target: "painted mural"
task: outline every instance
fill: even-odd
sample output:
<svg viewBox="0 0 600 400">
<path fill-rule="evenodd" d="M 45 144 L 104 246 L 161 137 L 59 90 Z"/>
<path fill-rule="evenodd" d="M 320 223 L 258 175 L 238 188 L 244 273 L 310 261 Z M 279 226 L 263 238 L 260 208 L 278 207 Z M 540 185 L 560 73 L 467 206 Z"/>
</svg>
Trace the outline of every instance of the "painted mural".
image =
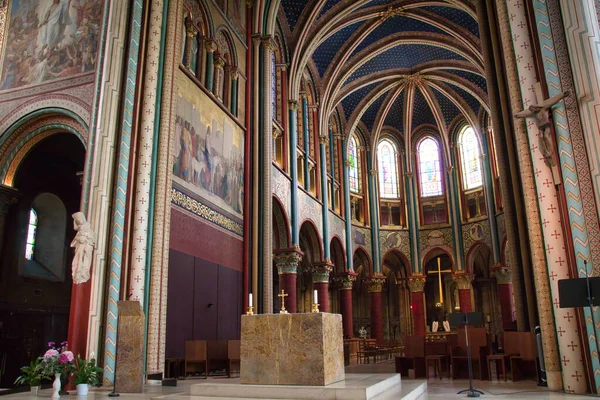
<svg viewBox="0 0 600 400">
<path fill-rule="evenodd" d="M 8 26 L 6 34 L 6 45 L 2 60 L 2 73 L 0 81 L 0 90 L 10 89 L 28 85 L 37 85 L 47 81 L 92 71 L 95 69 L 103 6 L 103 0 L 13 0 L 9 2 Z"/>
<path fill-rule="evenodd" d="M 173 180 L 225 211 L 242 219 L 244 190 L 243 186 L 244 174 L 243 156 L 244 144 L 244 132 L 215 103 L 188 82 L 181 85 L 177 103 L 174 150 L 173 171 Z"/>
</svg>

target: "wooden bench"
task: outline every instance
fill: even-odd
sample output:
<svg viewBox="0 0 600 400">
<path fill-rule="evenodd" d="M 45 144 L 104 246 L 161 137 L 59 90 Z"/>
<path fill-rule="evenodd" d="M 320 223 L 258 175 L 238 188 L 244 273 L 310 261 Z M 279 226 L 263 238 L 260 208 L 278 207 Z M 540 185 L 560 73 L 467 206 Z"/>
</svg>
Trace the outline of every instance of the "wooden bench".
<svg viewBox="0 0 600 400">
<path fill-rule="evenodd" d="M 203 340 L 189 340 L 185 342 L 185 353 L 184 376 L 187 377 L 189 373 L 204 372 L 206 378 L 208 378 L 209 368 L 208 369 L 207 346 L 207 342 Z M 198 368 L 203 364 L 204 368 L 203 370 Z"/>
<path fill-rule="evenodd" d="M 414 369 L 415 378 L 422 378 L 427 376 L 425 358 L 425 337 L 423 336 L 413 335 L 415 336 L 406 336 L 405 343 L 404 356 L 399 356 L 395 357 L 395 372 L 400 373 L 402 377 L 409 377 L 409 370 Z"/>
</svg>

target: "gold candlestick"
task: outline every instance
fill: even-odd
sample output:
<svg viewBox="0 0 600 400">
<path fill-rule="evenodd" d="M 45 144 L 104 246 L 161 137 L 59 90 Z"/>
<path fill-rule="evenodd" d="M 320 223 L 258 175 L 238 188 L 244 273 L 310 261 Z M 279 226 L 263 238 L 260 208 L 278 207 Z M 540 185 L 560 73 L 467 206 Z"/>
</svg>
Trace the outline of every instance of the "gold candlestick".
<svg viewBox="0 0 600 400">
<path fill-rule="evenodd" d="M 314 303 L 312 304 L 312 308 L 311 312 L 314 313 L 318 313 L 320 312 L 319 307 L 319 303 Z"/>
<path fill-rule="evenodd" d="M 248 311 L 247 309 L 246 315 L 254 315 L 253 308 L 253 306 L 251 305 L 249 306 L 248 307 Z"/>
</svg>

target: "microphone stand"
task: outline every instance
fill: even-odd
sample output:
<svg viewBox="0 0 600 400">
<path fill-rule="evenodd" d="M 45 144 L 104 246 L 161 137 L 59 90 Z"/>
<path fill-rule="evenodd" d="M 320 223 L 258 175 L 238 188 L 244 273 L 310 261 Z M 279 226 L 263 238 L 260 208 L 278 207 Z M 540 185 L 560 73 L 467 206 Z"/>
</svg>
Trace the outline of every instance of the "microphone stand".
<svg viewBox="0 0 600 400">
<path fill-rule="evenodd" d="M 468 330 L 468 313 L 465 313 L 465 332 L 467 352 L 467 357 L 469 377 L 469 389 L 465 389 L 458 392 L 457 394 L 468 393 L 467 396 L 471 398 L 475 397 L 479 397 L 484 393 L 480 391 L 473 388 L 473 376 L 471 354 L 471 350 L 469 341 Z"/>
</svg>

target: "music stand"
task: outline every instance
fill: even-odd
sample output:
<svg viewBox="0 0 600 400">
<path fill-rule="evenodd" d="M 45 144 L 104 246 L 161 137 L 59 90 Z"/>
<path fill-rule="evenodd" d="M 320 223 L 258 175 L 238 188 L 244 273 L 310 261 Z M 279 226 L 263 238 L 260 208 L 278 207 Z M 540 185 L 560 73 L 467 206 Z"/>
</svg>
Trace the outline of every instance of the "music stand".
<svg viewBox="0 0 600 400">
<path fill-rule="evenodd" d="M 470 312 L 468 313 L 455 313 L 450 315 L 450 321 L 453 326 L 465 325 L 465 332 L 467 352 L 467 356 L 469 379 L 469 388 L 459 391 L 457 394 L 467 393 L 467 397 L 479 397 L 484 393 L 473 388 L 473 376 L 471 354 L 471 350 L 468 333 L 468 324 L 477 325 L 483 325 L 483 317 L 481 312 Z"/>
</svg>

